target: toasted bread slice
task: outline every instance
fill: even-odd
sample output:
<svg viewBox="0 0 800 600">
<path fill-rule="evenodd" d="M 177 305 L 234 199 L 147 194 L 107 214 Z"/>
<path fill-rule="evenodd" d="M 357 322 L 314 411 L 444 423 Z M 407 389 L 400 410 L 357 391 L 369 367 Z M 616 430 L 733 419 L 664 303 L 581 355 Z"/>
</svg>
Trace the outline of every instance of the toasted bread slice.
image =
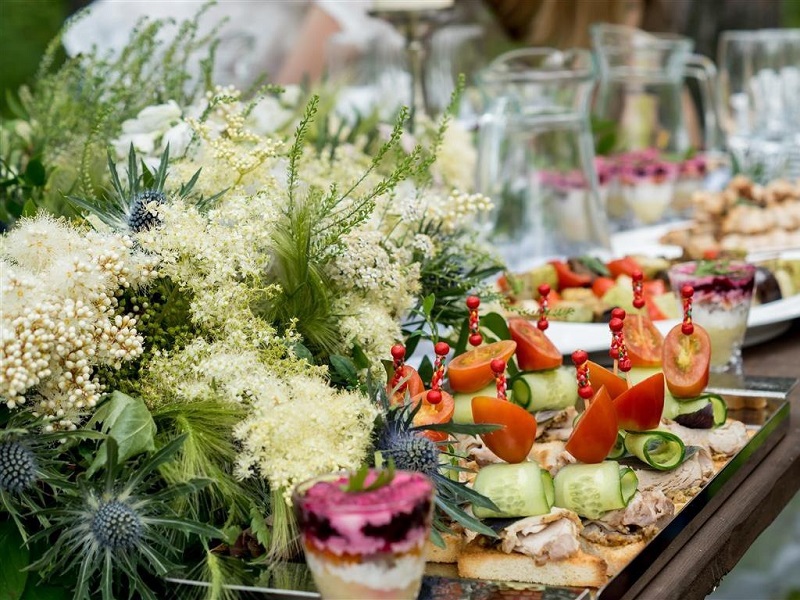
<svg viewBox="0 0 800 600">
<path fill-rule="evenodd" d="M 581 538 L 580 541 L 582 549 L 589 554 L 600 558 L 604 560 L 608 566 L 608 572 L 609 578 L 616 575 L 645 547 L 646 542 L 642 540 L 636 541 L 629 544 L 617 545 L 611 546 L 597 543 Z"/>
<path fill-rule="evenodd" d="M 533 558 L 519 553 L 505 553 L 499 550 L 485 548 L 475 542 L 471 542 L 463 547 L 458 559 L 458 572 L 461 577 L 479 579 L 533 583 L 556 586 L 591 587 L 601 587 L 608 581 L 606 564 L 601 558 L 582 552 L 567 559 L 549 561 L 539 566 Z"/>
<path fill-rule="evenodd" d="M 426 541 L 425 550 L 426 561 L 434 563 L 456 563 L 463 543 L 463 536 L 458 533 L 440 533 L 445 543 L 445 548 L 440 547 L 428 540 Z"/>
</svg>

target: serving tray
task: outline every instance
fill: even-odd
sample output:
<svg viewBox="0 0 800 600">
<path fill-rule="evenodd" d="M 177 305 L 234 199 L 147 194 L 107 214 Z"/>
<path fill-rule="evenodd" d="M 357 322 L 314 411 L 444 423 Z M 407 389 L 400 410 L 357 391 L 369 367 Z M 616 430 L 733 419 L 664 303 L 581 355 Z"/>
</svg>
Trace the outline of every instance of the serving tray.
<svg viewBox="0 0 800 600">
<path fill-rule="evenodd" d="M 785 434 L 788 428 L 789 403 L 787 397 L 796 383 L 796 379 L 743 376 L 732 380 L 711 381 L 709 387 L 731 399 L 764 399 L 765 408 L 729 410 L 729 417 L 743 422 L 752 433 L 751 439 L 673 518 L 668 525 L 653 538 L 637 556 L 601 589 L 556 587 L 510 582 L 481 581 L 459 578 L 454 565 L 429 564 L 419 597 L 423 600 L 454 600 L 466 598 L 482 600 L 513 598 L 536 600 L 612 600 L 641 590 L 655 573 L 648 574 L 648 568 L 657 561 L 663 563 L 669 560 L 702 524 L 705 517 L 725 500 L 733 490 L 724 484 L 738 471 L 748 475 Z M 233 559 L 239 582 L 228 587 L 233 591 L 241 591 L 243 598 L 320 598 L 305 563 L 290 563 L 267 567 L 253 566 Z M 177 586 L 206 586 L 204 582 L 177 574 L 166 579 Z"/>
</svg>

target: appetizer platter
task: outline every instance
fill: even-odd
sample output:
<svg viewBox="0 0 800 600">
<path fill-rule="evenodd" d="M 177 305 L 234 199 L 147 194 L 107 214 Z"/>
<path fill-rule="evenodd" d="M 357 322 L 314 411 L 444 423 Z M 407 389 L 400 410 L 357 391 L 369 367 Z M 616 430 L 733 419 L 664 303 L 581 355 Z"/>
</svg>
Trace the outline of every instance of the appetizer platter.
<svg viewBox="0 0 800 600">
<path fill-rule="evenodd" d="M 419 598 L 490 598 L 500 594 L 543 599 L 616 598 L 645 583 L 647 568 L 657 559 L 666 560 L 677 551 L 676 539 L 694 532 L 706 507 L 731 493 L 724 484 L 739 470 L 749 473 L 756 464 L 748 458 L 771 447 L 787 432 L 789 407 L 786 398 L 795 380 L 743 379 L 720 394 L 709 392 L 710 341 L 707 332 L 692 320 L 693 287 L 682 287 L 683 316 L 663 336 L 648 318 L 641 286 L 635 287 L 632 312 L 616 307 L 611 312 L 606 337 L 613 369 L 591 361 L 587 350 L 575 349 L 567 360 L 549 338 L 549 285 L 539 286 L 540 309 L 536 320 L 479 313 L 480 299 L 472 295 L 467 301 L 468 317 L 453 347 L 441 340 L 434 345 L 436 357 L 427 385 L 418 371 L 404 362 L 406 350 L 401 344 L 392 347 L 393 362 L 386 388 L 387 419 L 396 411 L 414 423 L 417 434 L 438 450 L 438 477 L 469 489 L 469 501 L 460 505 L 461 513 L 438 514 L 423 554 L 428 563 Z M 313 581 L 302 563 L 268 569 L 242 568 L 242 584 L 235 589 L 287 597 L 317 597 Z M 658 341 L 650 347 L 626 343 L 644 328 Z M 376 468 L 387 459 L 394 466 L 390 449 L 376 450 Z M 174 577 L 175 584 L 199 585 L 186 577 Z"/>
</svg>

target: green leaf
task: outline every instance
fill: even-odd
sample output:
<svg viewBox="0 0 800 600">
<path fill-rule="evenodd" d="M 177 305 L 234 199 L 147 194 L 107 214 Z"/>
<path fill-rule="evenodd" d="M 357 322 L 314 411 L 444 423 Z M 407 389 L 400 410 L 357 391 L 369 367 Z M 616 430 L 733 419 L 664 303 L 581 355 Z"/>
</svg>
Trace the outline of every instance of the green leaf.
<svg viewBox="0 0 800 600">
<path fill-rule="evenodd" d="M 9 520 L 0 523 L 0 548 L 2 548 L 2 558 L 0 562 L 0 600 L 20 600 L 25 589 L 29 573 L 26 568 L 29 564 L 29 549 L 24 544 L 21 536 L 15 524 Z"/>
<path fill-rule="evenodd" d="M 426 317 L 430 318 L 432 311 L 434 307 L 436 298 L 434 294 L 430 294 L 424 298 L 422 306 L 422 310 Z"/>
<path fill-rule="evenodd" d="M 30 217 L 34 216 L 37 211 L 37 206 L 33 199 L 29 198 L 24 204 L 22 210 L 21 216 Z"/>
<path fill-rule="evenodd" d="M 269 547 L 271 539 L 271 531 L 266 522 L 263 511 L 260 507 L 253 505 L 250 510 L 250 519 L 251 517 L 250 529 L 259 543 L 266 548 Z"/>
<path fill-rule="evenodd" d="M 39 159 L 33 159 L 28 164 L 23 175 L 26 182 L 33 186 L 41 187 L 45 185 L 46 181 L 46 175 L 45 168 Z"/>
<path fill-rule="evenodd" d="M 354 345 L 352 355 L 353 353 L 353 360 L 356 367 L 360 369 L 365 369 L 369 368 L 370 364 L 370 360 L 366 355 L 363 350 L 359 345 Z"/>
<path fill-rule="evenodd" d="M 354 386 L 358 384 L 358 379 L 356 367 L 349 358 L 339 355 L 330 355 L 330 362 L 335 373 L 345 382 Z"/>
<path fill-rule="evenodd" d="M 300 342 L 295 342 L 292 349 L 294 353 L 298 358 L 306 360 L 310 365 L 314 365 L 315 363 L 313 355 L 309 349 L 304 345 Z"/>
<path fill-rule="evenodd" d="M 418 372 L 423 381 L 429 384 L 433 375 L 433 364 L 427 355 L 422 358 L 418 371 Z"/>
<path fill-rule="evenodd" d="M 33 578 L 29 578 L 23 594 L 21 600 L 71 600 L 72 594 L 68 589 L 47 584 L 37 585 Z"/>
<path fill-rule="evenodd" d="M 148 408 L 141 399 L 128 396 L 115 390 L 107 402 L 101 405 L 95 412 L 87 427 L 91 427 L 102 422 L 102 431 L 113 437 L 117 444 L 120 463 L 138 454 L 155 450 L 154 439 L 156 427 Z M 89 476 L 105 465 L 107 458 L 107 441 L 100 448 L 87 472 Z"/>
<path fill-rule="evenodd" d="M 499 340 L 509 340 L 511 337 L 505 318 L 500 315 L 501 314 L 491 312 L 481 317 L 480 322 L 481 327 L 485 328 L 492 332 L 497 338 Z"/>
</svg>

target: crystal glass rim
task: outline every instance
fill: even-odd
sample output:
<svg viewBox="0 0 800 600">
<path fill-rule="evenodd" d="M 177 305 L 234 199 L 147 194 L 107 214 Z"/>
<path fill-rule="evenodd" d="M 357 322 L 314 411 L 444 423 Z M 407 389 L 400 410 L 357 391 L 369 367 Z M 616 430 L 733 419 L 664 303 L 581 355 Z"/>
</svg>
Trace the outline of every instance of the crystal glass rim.
<svg viewBox="0 0 800 600">
<path fill-rule="evenodd" d="M 410 473 L 423 479 L 428 485 L 428 490 L 424 496 L 420 495 L 413 498 L 406 496 L 367 505 L 344 504 L 334 505 L 326 505 L 324 511 L 333 514 L 345 514 L 350 512 L 369 513 L 384 511 L 408 504 L 416 504 L 423 497 L 428 497 L 433 501 L 436 487 L 433 481 L 428 476 L 416 471 L 396 471 L 396 473 Z M 331 473 L 311 478 L 298 484 L 292 492 L 292 503 L 295 510 L 299 509 L 303 500 L 305 492 L 319 482 L 331 481 L 352 475 L 350 471 L 343 470 L 339 472 Z"/>
<path fill-rule="evenodd" d="M 743 260 L 737 260 L 723 261 L 724 265 L 731 268 L 725 272 L 696 275 L 697 267 L 703 262 L 720 262 L 718 261 L 706 261 L 697 260 L 683 262 L 673 265 L 669 268 L 669 272 L 684 276 L 690 277 L 705 278 L 717 276 L 738 276 L 748 279 L 754 276 L 756 269 L 756 265 Z"/>
<path fill-rule="evenodd" d="M 664 32 L 647 32 L 640 29 L 623 25 L 616 25 L 604 23 L 596 23 L 589 28 L 593 47 L 604 50 L 619 45 L 613 41 L 601 39 L 606 35 L 618 41 L 629 42 L 635 49 L 658 50 L 674 50 L 683 46 L 686 51 L 690 51 L 694 43 L 691 38 L 676 33 Z"/>
<path fill-rule="evenodd" d="M 572 81 L 588 80 L 594 78 L 594 66 L 591 53 L 587 50 L 581 49 L 560 50 L 555 48 L 545 47 L 534 47 L 515 50 L 504 53 L 491 62 L 483 76 L 484 80 L 494 82 L 535 82 Z M 517 59 L 533 58 L 544 59 L 549 57 L 558 58 L 561 64 L 550 67 L 543 65 L 536 66 L 526 65 L 522 62 L 514 63 Z"/>
</svg>

